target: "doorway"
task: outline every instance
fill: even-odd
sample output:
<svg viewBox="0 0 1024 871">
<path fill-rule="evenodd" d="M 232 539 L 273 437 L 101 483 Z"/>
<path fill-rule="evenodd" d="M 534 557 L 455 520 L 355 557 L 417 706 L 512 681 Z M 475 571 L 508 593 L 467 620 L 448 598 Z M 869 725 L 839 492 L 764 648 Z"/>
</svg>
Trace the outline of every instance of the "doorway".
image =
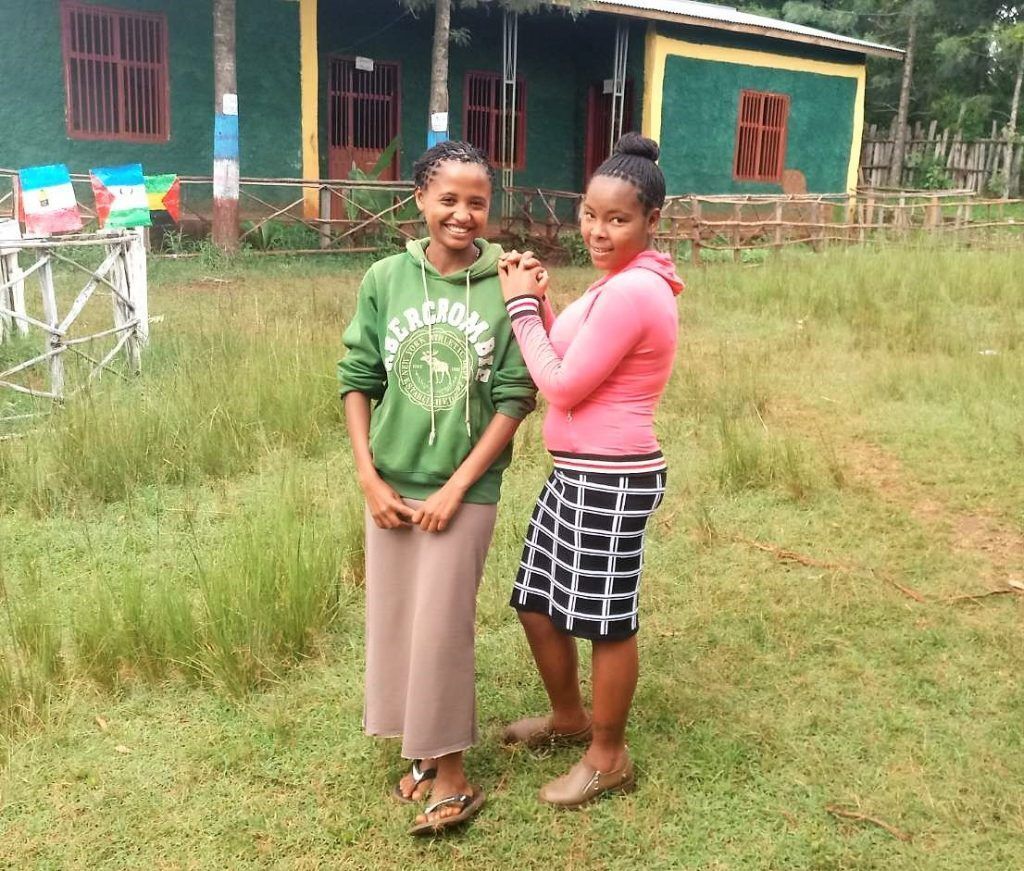
<svg viewBox="0 0 1024 871">
<path fill-rule="evenodd" d="M 371 170 L 400 131 L 400 64 L 341 57 L 332 57 L 330 63 L 328 117 L 328 174 L 331 179 L 348 179 L 353 166 L 367 172 Z M 398 178 L 399 157 L 397 150 L 390 163 L 379 176 L 379 180 L 394 180 Z"/>
</svg>

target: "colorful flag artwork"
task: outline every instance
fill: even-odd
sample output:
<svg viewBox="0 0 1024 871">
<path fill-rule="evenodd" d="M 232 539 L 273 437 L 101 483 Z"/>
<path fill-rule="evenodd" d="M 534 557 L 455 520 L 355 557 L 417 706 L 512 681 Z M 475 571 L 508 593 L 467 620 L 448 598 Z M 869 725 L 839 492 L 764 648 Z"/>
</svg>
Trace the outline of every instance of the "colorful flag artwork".
<svg viewBox="0 0 1024 871">
<path fill-rule="evenodd" d="M 127 164 L 129 165 L 92 169 L 90 174 L 100 226 L 104 229 L 150 226 L 151 220 L 148 197 L 141 164 Z"/>
<path fill-rule="evenodd" d="M 25 222 L 26 232 L 31 235 L 49 235 L 54 233 L 79 231 L 83 227 L 75 194 L 67 167 L 62 164 L 26 168 L 18 172 L 21 191 L 21 213 Z"/>
<path fill-rule="evenodd" d="M 180 181 L 174 173 L 145 177 L 145 185 L 150 213 L 165 213 L 176 223 L 180 222 Z"/>
</svg>

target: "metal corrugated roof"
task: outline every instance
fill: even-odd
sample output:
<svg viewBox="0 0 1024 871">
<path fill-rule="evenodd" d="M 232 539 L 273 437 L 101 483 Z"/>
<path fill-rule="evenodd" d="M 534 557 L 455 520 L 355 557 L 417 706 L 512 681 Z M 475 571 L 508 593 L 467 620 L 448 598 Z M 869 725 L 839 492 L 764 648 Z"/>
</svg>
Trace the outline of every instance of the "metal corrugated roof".
<svg viewBox="0 0 1024 871">
<path fill-rule="evenodd" d="M 592 7 L 603 11 L 749 33 L 858 53 L 897 58 L 903 58 L 904 52 L 900 49 L 742 11 L 732 7 L 689 0 L 589 0 Z"/>
</svg>

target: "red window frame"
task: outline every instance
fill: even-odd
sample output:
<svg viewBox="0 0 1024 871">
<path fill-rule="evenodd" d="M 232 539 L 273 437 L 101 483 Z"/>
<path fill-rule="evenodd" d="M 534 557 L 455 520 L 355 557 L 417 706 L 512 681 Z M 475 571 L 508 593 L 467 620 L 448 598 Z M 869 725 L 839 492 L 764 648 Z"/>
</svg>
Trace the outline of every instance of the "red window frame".
<svg viewBox="0 0 1024 871">
<path fill-rule="evenodd" d="M 465 139 L 483 150 L 495 165 L 501 165 L 501 126 L 503 77 L 498 73 L 486 71 L 466 71 L 463 95 L 463 135 Z M 516 104 L 513 110 L 515 117 L 514 170 L 526 169 L 526 138 L 527 106 L 525 81 L 521 76 L 516 78 Z"/>
<path fill-rule="evenodd" d="M 401 64 L 396 62 L 375 61 L 372 72 L 358 69 L 355 56 L 331 56 L 328 82 L 329 122 L 328 137 L 329 147 L 384 150 L 401 131 Z"/>
<path fill-rule="evenodd" d="M 745 90 L 741 94 L 734 162 L 734 180 L 776 183 L 781 183 L 784 170 L 788 138 L 788 123 L 790 111 L 790 99 L 789 95 Z"/>
<path fill-rule="evenodd" d="M 61 4 L 61 25 L 65 83 L 67 134 L 74 139 L 161 142 L 170 139 L 169 65 L 167 20 L 165 14 L 130 11 L 64 0 Z"/>
</svg>

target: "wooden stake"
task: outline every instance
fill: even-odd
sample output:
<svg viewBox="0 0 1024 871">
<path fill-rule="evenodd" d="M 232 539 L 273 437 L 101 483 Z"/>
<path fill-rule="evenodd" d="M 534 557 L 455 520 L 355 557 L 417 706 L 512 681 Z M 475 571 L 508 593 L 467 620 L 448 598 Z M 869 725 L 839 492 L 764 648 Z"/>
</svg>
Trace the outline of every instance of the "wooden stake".
<svg viewBox="0 0 1024 871">
<path fill-rule="evenodd" d="M 47 255 L 39 271 L 44 318 L 46 322 L 52 329 L 56 330 L 59 320 L 51 259 Z M 62 400 L 64 395 L 64 369 L 62 357 L 63 345 L 62 336 L 54 331 L 49 337 L 50 348 L 57 352 L 50 357 L 48 361 L 50 376 L 50 392 L 55 399 Z"/>
<path fill-rule="evenodd" d="M 828 805 L 825 810 L 830 814 L 834 816 L 855 821 L 869 823 L 878 827 L 884 830 L 902 842 L 908 843 L 912 840 L 911 836 L 905 833 L 886 822 L 878 818 L 858 812 L 847 810 L 835 805 Z"/>
<path fill-rule="evenodd" d="M 130 300 L 134 309 L 132 313 L 137 322 L 135 330 L 137 343 L 141 348 L 149 343 L 148 280 L 147 253 L 143 232 L 142 230 L 130 231 L 130 239 L 125 253 L 130 270 Z"/>
<path fill-rule="evenodd" d="M 331 217 L 332 195 L 328 188 L 321 188 L 319 192 L 320 241 L 320 248 L 325 249 L 329 248 L 331 244 L 331 225 L 330 221 Z"/>
<path fill-rule="evenodd" d="M 691 199 L 691 214 L 693 222 L 691 249 L 691 259 L 694 266 L 701 266 L 701 207 L 699 199 L 694 195 Z"/>
<path fill-rule="evenodd" d="M 743 219 L 742 208 L 742 204 L 736 203 L 733 209 L 733 213 L 734 223 L 732 235 L 733 246 L 733 256 L 734 262 L 740 262 L 742 258 L 741 247 L 743 243 L 740 225 Z"/>
</svg>

